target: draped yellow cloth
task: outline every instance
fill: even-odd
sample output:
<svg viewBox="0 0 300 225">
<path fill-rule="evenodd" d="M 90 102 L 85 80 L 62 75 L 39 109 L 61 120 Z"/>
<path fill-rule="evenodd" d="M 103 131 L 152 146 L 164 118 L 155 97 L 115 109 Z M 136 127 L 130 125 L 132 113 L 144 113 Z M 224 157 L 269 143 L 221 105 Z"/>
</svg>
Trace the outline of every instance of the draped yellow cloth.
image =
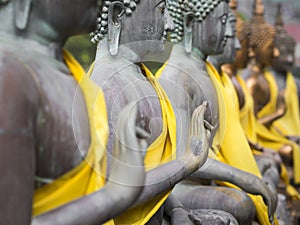
<svg viewBox="0 0 300 225">
<path fill-rule="evenodd" d="M 145 156 L 144 163 L 147 169 L 148 170 L 170 161 L 176 159 L 176 119 L 170 102 L 165 92 L 162 87 L 159 83 L 157 79 L 145 65 L 140 66 L 144 71 L 149 81 L 154 88 L 159 98 L 161 106 L 162 111 L 163 125 L 163 130 L 161 134 L 149 147 Z M 167 198 L 171 192 L 171 190 L 152 199 L 141 205 L 139 205 L 127 211 L 120 216 L 114 219 L 115 224 L 125 225 L 129 224 L 136 225 L 142 225 L 148 222 L 151 217 L 155 214 L 162 205 Z M 162 71 L 162 69 L 155 75 L 159 76 Z"/>
<path fill-rule="evenodd" d="M 291 72 L 287 72 L 286 82 L 286 86 L 284 96 L 285 103 L 287 108 L 286 111 L 285 115 L 274 122 L 273 124 L 283 135 L 290 136 L 300 136 L 300 124 L 299 107 L 298 96 L 297 87 L 295 81 Z"/>
<path fill-rule="evenodd" d="M 239 121 L 239 117 L 238 113 L 230 96 L 231 90 L 225 88 L 232 85 L 229 77 L 223 73 L 221 77 L 214 67 L 209 63 L 207 63 L 207 70 L 210 77 L 216 89 L 218 94 L 218 98 L 219 102 L 224 100 L 224 105 L 220 104 L 219 105 L 220 116 L 225 112 L 226 117 L 220 117 L 219 120 L 220 125 L 225 124 L 225 128 L 224 137 L 220 140 L 214 140 L 213 145 L 220 145 L 219 152 L 216 153 L 217 159 L 227 164 L 247 172 L 249 172 L 261 178 L 261 176 L 243 130 L 241 126 Z M 269 225 L 268 212 L 267 207 L 264 203 L 262 197 L 260 196 L 249 195 L 255 204 L 257 217 L 261 225 Z M 226 183 L 226 185 L 236 188 L 235 186 L 230 184 Z M 225 106 L 225 108 L 220 108 L 220 106 L 223 107 Z"/>
<path fill-rule="evenodd" d="M 273 140 L 274 144 L 277 140 L 279 146 L 284 145 L 279 141 L 283 138 L 280 135 L 272 136 L 272 131 L 269 135 L 269 129 L 265 127 L 256 120 L 254 113 L 254 102 L 250 92 L 249 91 L 244 80 L 238 74 L 236 78 L 240 85 L 244 95 L 244 106 L 240 110 L 240 121 L 243 129 L 248 139 L 253 143 L 257 144 L 259 140 L 258 139 L 258 129 L 260 132 L 260 139 L 264 134 L 264 137 L 270 139 L 268 140 Z M 286 185 L 286 190 L 289 196 L 295 199 L 299 199 L 300 196 L 293 186 L 290 185 L 289 177 L 285 167 L 282 163 L 281 166 L 281 178 Z M 253 151 L 254 154 L 260 154 L 259 152 Z M 264 144 L 262 141 L 260 144 Z M 262 145 L 264 147 L 268 147 L 263 145 Z M 277 150 L 276 148 L 272 150 Z"/>
<path fill-rule="evenodd" d="M 257 118 L 259 119 L 265 116 L 267 116 L 271 114 L 272 113 L 276 112 L 277 107 L 277 103 L 278 89 L 275 79 L 274 79 L 272 74 L 268 71 L 267 70 L 264 72 L 264 76 L 268 83 L 270 90 L 270 97 L 269 101 L 257 114 Z"/>
<path fill-rule="evenodd" d="M 103 92 L 89 78 L 89 74 L 85 76 L 85 72 L 76 60 L 66 51 L 64 53 L 64 59 L 72 74 L 78 83 L 84 95 L 90 124 L 90 129 L 91 141 L 87 155 L 83 161 L 76 167 L 53 182 L 38 189 L 34 192 L 33 211 L 34 216 L 39 215 L 78 198 L 98 190 L 105 185 L 106 163 L 106 146 L 108 134 L 108 128 L 106 107 Z M 110 221 L 105 224 L 114 224 Z"/>
<path fill-rule="evenodd" d="M 271 127 L 267 127 L 257 123 L 257 129 L 258 143 L 262 146 L 276 150 L 278 150 L 284 145 L 288 145 L 292 146 L 293 150 L 293 159 L 294 163 L 293 167 L 294 171 L 294 181 L 296 184 L 300 183 L 300 146 L 295 143 L 291 141 L 284 137 L 284 135 L 278 132 L 278 128 L 275 127 L 274 123 Z M 271 114 L 275 112 L 276 110 L 277 103 L 278 89 L 275 78 L 273 76 L 270 71 L 267 70 L 263 73 L 269 85 L 270 93 L 270 100 L 258 113 L 258 119 Z M 290 119 L 285 119 L 282 121 L 293 121 Z M 286 97 L 286 101 L 290 101 L 287 99 L 290 97 Z M 292 81 L 290 79 L 288 82 Z M 297 120 L 294 121 L 297 122 Z M 293 113 L 288 113 L 291 114 Z"/>
<path fill-rule="evenodd" d="M 254 110 L 254 102 L 251 94 L 248 90 L 245 82 L 239 75 L 236 76 L 238 82 L 240 85 L 244 95 L 244 103 L 243 107 L 239 110 L 240 122 L 243 129 L 246 135 L 247 139 L 253 143 L 257 144 L 258 140 L 257 139 L 257 130 L 256 125 L 257 121 L 255 117 Z"/>
</svg>

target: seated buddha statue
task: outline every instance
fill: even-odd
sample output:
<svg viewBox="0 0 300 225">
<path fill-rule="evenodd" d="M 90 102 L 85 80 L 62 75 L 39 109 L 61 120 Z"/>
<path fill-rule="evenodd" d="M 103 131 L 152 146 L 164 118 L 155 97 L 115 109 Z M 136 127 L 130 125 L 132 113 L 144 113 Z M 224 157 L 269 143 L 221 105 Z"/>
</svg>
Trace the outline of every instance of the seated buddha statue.
<svg viewBox="0 0 300 225">
<path fill-rule="evenodd" d="M 98 27 L 92 38 L 93 41 L 98 42 L 95 62 L 92 66 L 90 77 L 103 91 L 108 118 L 109 132 L 107 149 L 109 153 L 114 149 L 115 141 L 119 138 L 116 132 L 117 119 L 125 106 L 131 102 L 136 102 L 137 114 L 135 125 L 149 134 L 146 140 L 147 146 L 144 161 L 146 176 L 145 183 L 141 194 L 132 207 L 114 219 L 114 224 L 163 224 L 164 214 L 179 225 L 183 221 L 187 224 L 193 224 L 193 219 L 189 218 L 189 214 L 170 192 L 174 185 L 199 168 L 205 161 L 207 157 L 209 132 L 204 125 L 204 114 L 207 107 L 205 103 L 194 110 L 194 117 L 191 123 L 189 144 L 184 147 L 185 154 L 178 157 L 176 153 L 176 134 L 177 126 L 172 105 L 164 90 L 150 70 L 143 63 L 150 53 L 163 52 L 167 31 L 173 28 L 173 22 L 169 15 L 165 1 L 158 0 L 130 1 L 105 1 L 102 11 L 106 12 L 98 21 Z M 113 155 L 108 155 L 108 167 L 114 159 Z"/>
<path fill-rule="evenodd" d="M 213 138 L 211 138 L 212 150 L 208 159 L 203 167 L 175 187 L 173 192 L 185 206 L 193 209 L 202 208 L 217 208 L 229 212 L 242 224 L 250 224 L 255 215 L 255 208 L 249 197 L 242 191 L 227 187 L 222 183 L 220 187 L 204 186 L 203 179 L 216 181 L 227 181 L 238 186 L 247 192 L 269 196 L 269 206 L 273 204 L 270 208 L 269 215 L 272 216 L 276 202 L 275 198 L 263 181 L 257 176 L 260 176 L 258 169 L 243 133 L 237 122 L 225 121 L 225 106 L 223 88 L 219 80 L 219 74 L 212 74 L 212 67 L 205 61 L 208 55 L 222 53 L 228 37 L 232 35 L 232 27 L 227 21 L 229 11 L 227 1 L 212 1 L 205 3 L 201 1 L 190 4 L 182 2 L 171 1 L 169 7 L 170 13 L 175 23 L 175 30 L 171 33 L 170 38 L 175 44 L 168 60 L 156 75 L 173 103 L 178 127 L 177 138 L 178 146 L 185 146 L 188 135 L 186 131 L 188 122 L 191 117 L 191 112 L 204 101 L 208 101 L 208 109 L 205 115 L 206 120 L 209 124 Z M 260 220 L 268 221 L 268 210 L 265 208 L 257 211 L 263 215 Z M 239 160 L 243 161 L 239 156 L 252 163 L 246 166 L 237 165 Z M 230 134 L 236 127 L 239 139 Z M 256 185 L 248 185 L 247 181 L 252 180 Z M 182 148 L 178 148 L 178 154 L 182 154 Z M 241 146 L 245 146 L 245 152 L 243 151 Z M 238 139 L 241 145 L 235 143 Z M 228 128 L 229 124 L 235 127 Z M 240 207 L 233 206 L 240 205 Z"/>
<path fill-rule="evenodd" d="M 85 72 L 71 54 L 62 49 L 69 36 L 87 33 L 94 29 L 99 14 L 97 4 L 102 5 L 102 1 L 88 0 L 40 1 L 0 0 L 0 150 L 1 184 L 0 205 L 1 223 L 9 225 L 52 224 L 87 224 L 104 223 L 127 209 L 139 195 L 142 190 L 145 175 L 143 164 L 145 130 L 135 130 L 136 109 L 130 107 L 125 108 L 119 118 L 117 133 L 120 137 L 115 146 L 115 156 L 121 163 L 115 163 L 110 170 L 110 179 L 102 175 L 106 169 L 106 150 L 105 141 L 107 134 L 106 113 L 101 106 L 103 99 L 102 92 L 90 81 L 84 78 Z M 93 118 L 93 110 L 99 111 L 99 119 Z M 124 186 L 124 175 L 131 177 Z"/>
</svg>

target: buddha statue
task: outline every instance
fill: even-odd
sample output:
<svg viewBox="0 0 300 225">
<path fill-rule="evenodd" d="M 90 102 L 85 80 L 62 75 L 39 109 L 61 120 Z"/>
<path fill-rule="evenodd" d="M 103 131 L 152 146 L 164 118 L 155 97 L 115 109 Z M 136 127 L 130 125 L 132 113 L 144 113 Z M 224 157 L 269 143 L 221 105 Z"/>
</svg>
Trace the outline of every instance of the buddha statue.
<svg viewBox="0 0 300 225">
<path fill-rule="evenodd" d="M 143 190 L 133 207 L 114 219 L 114 224 L 162 224 L 164 214 L 171 217 L 170 221 L 178 221 L 174 224 L 179 224 L 183 221 L 187 224 L 193 224 L 188 213 L 178 201 L 170 194 L 174 185 L 199 168 L 206 160 L 208 149 L 208 140 L 210 133 L 204 125 L 204 114 L 207 106 L 205 102 L 194 111 L 194 116 L 191 122 L 188 145 L 183 147 L 186 154 L 176 157 L 176 132 L 177 126 L 172 106 L 164 90 L 150 71 L 143 63 L 149 54 L 163 51 L 167 32 L 174 26 L 166 7 L 166 2 L 161 0 L 125 1 L 105 1 L 102 10 L 102 15 L 98 22 L 97 30 L 93 33 L 92 41 L 97 42 L 97 53 L 90 77 L 103 91 L 107 110 L 109 128 L 108 145 L 108 152 L 113 151 L 115 140 L 119 138 L 116 132 L 116 119 L 127 104 L 131 102 L 136 102 L 137 111 L 136 126 L 146 131 L 149 135 L 146 140 L 148 147 L 145 156 L 144 163 L 146 171 L 146 178 Z M 108 166 L 114 158 L 112 155 L 108 155 Z M 182 215 L 179 208 L 186 214 Z"/>
<path fill-rule="evenodd" d="M 283 93 L 286 106 L 286 111 L 285 115 L 276 121 L 275 120 L 274 126 L 276 126 L 284 136 L 300 145 L 300 124 L 298 94 L 297 87 L 293 76 L 291 73 L 292 66 L 294 65 L 295 59 L 295 51 L 296 43 L 293 37 L 292 37 L 286 32 L 281 14 L 281 4 L 278 5 L 275 27 L 276 29 L 275 46 L 280 50 L 280 55 L 276 58 L 273 59 L 272 66 L 272 73 L 276 81 L 278 89 L 278 93 Z"/>
<path fill-rule="evenodd" d="M 254 5 L 253 16 L 250 23 L 251 34 L 250 37 L 250 54 L 252 57 L 249 63 L 248 69 L 243 71 L 242 75 L 253 98 L 254 102 L 254 112 L 259 123 L 263 125 L 258 127 L 258 143 L 266 148 L 273 149 L 278 152 L 283 159 L 286 166 L 290 166 L 292 161 L 294 162 L 293 174 L 289 175 L 294 177 L 292 182 L 296 183 L 300 182 L 299 161 L 298 163 L 299 153 L 299 146 L 294 142 L 282 135 L 274 125 L 274 122 L 278 120 L 285 115 L 287 109 L 286 106 L 283 92 L 277 92 L 277 87 L 276 82 L 271 72 L 265 68 L 271 65 L 273 59 L 278 57 L 280 53 L 277 46 L 275 46 L 275 28 L 265 22 L 263 16 L 263 3 L 260 1 L 256 1 Z M 281 168 L 283 170 L 286 185 L 290 184 L 286 168 Z M 296 198 L 300 197 L 295 191 L 289 192 Z"/>
<path fill-rule="evenodd" d="M 191 118 L 191 112 L 205 100 L 209 103 L 205 117 L 212 134 L 211 140 L 212 146 L 211 155 L 200 169 L 183 182 L 177 184 L 173 192 L 185 206 L 193 209 L 202 208 L 217 208 L 229 212 L 242 224 L 250 224 L 256 214 L 252 201 L 243 191 L 222 186 L 217 187 L 209 186 L 203 186 L 203 179 L 229 182 L 238 186 L 249 193 L 261 194 L 267 197 L 270 208 L 269 213 L 271 218 L 276 204 L 276 199 L 262 180 L 253 174 L 254 173 L 260 176 L 258 169 L 240 126 L 238 131 L 239 138 L 229 139 L 233 129 L 224 130 L 231 122 L 225 123 L 225 105 L 222 91 L 217 76 L 208 73 L 211 67 L 206 62 L 207 56 L 222 53 L 226 42 L 233 32 L 231 26 L 227 21 L 229 11 L 227 1 L 213 1 L 205 2 L 199 1 L 188 4 L 182 1 L 170 1 L 169 9 L 175 23 L 175 29 L 170 36 L 171 40 L 175 43 L 167 63 L 161 68 L 162 73 L 157 75 L 161 84 L 165 89 L 174 107 L 177 123 L 177 138 L 177 146 L 185 146 L 188 139 L 188 134 L 183 132 Z M 238 148 L 236 152 L 240 157 L 241 147 L 236 143 L 237 139 L 248 148 L 242 153 L 246 161 L 252 163 L 243 168 L 236 166 L 238 156 L 231 152 L 225 152 L 225 146 L 230 143 L 235 143 Z M 268 214 L 266 208 L 259 212 L 265 215 L 259 218 L 268 222 Z M 182 154 L 181 148 L 177 148 L 178 155 Z M 252 184 L 258 185 L 251 185 L 247 182 L 253 180 Z M 240 205 L 236 208 L 232 205 Z"/>
<path fill-rule="evenodd" d="M 234 45 L 230 48 L 226 47 L 224 52 L 232 52 L 233 56 L 224 53 L 219 56 L 212 57 L 213 63 L 220 71 L 222 68 L 221 74 L 223 73 L 229 76 L 232 82 L 233 86 L 229 84 L 226 88 L 233 94 L 232 98 L 235 100 L 235 104 L 238 112 L 241 124 L 247 138 L 249 144 L 253 152 L 261 172 L 264 178 L 272 182 L 277 187 L 279 180 L 279 174 L 281 159 L 277 152 L 259 145 L 257 135 L 257 128 L 258 124 L 254 114 L 253 101 L 252 97 L 248 90 L 244 81 L 240 75 L 239 70 L 246 67 L 248 60 L 248 47 L 250 31 L 249 30 L 246 23 L 242 20 L 237 11 L 237 1 L 235 0 L 230 1 L 230 6 L 237 19 L 236 28 L 238 40 L 241 44 L 239 49 L 236 49 L 235 55 L 233 51 Z"/>
<path fill-rule="evenodd" d="M 0 165 L 1 200 L 0 205 L 1 223 L 9 225 L 52 224 L 87 224 L 104 223 L 127 209 L 139 195 L 142 190 L 145 175 L 143 161 L 147 132 L 135 126 L 137 111 L 133 106 L 126 107 L 119 118 L 117 134 L 120 138 L 116 142 L 114 155 L 118 161 L 110 169 L 110 178 L 101 175 L 106 169 L 106 153 L 105 138 L 107 134 L 106 114 L 101 107 L 102 92 L 90 81 L 84 78 L 84 71 L 71 54 L 63 50 L 64 43 L 70 36 L 89 32 L 95 27 L 98 14 L 98 4 L 102 5 L 102 1 L 88 0 L 77 1 L 71 0 L 58 1 L 0 0 L 0 7 L 0 106 L 0 150 L 1 154 Z M 99 111 L 99 119 L 94 119 L 93 110 Z M 124 175 L 127 179 L 124 186 Z"/>
</svg>

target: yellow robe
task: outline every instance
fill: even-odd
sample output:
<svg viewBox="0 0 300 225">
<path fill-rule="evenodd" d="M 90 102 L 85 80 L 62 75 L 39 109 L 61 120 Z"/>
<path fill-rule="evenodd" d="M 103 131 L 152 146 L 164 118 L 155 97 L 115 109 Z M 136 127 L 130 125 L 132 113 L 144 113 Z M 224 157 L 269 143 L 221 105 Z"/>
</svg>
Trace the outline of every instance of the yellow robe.
<svg viewBox="0 0 300 225">
<path fill-rule="evenodd" d="M 264 126 L 258 123 L 257 127 L 258 143 L 262 146 L 276 150 L 278 150 L 284 145 L 289 145 L 293 147 L 294 175 L 294 181 L 296 184 L 300 183 L 300 147 L 295 143 L 291 141 L 286 138 L 282 134 L 278 132 L 278 128 L 273 125 L 269 127 Z M 258 119 L 271 114 L 276 111 L 278 91 L 276 81 L 272 74 L 266 69 L 264 75 L 269 85 L 270 91 L 270 100 L 258 113 Z M 282 120 L 286 122 L 286 119 Z M 292 121 L 289 118 L 288 121 Z M 288 101 L 290 100 L 285 100 Z"/>
<path fill-rule="evenodd" d="M 85 72 L 79 64 L 68 52 L 64 52 L 64 59 L 74 77 L 79 84 L 83 92 L 85 99 L 89 118 L 90 126 L 91 141 L 87 156 L 79 165 L 53 182 L 38 189 L 34 192 L 33 209 L 33 215 L 36 216 L 51 210 L 64 204 L 96 191 L 105 185 L 106 163 L 106 146 L 108 134 L 108 128 L 106 107 L 103 92 L 89 79 L 89 75 L 85 76 Z M 110 221 L 105 224 L 114 224 Z"/>
<path fill-rule="evenodd" d="M 108 131 L 107 115 L 104 95 L 101 89 L 89 79 L 91 70 L 86 76 L 84 71 L 75 59 L 68 53 L 64 51 L 64 59 L 75 78 L 78 82 L 84 94 L 90 122 L 91 136 L 91 142 L 87 157 L 80 165 L 51 183 L 40 188 L 35 191 L 34 196 L 33 214 L 36 216 L 90 193 L 98 190 L 105 185 L 106 165 L 106 152 L 105 147 L 107 143 Z M 174 113 L 171 105 L 164 91 L 156 79 L 148 69 L 144 67 L 148 78 L 155 89 L 160 99 L 164 124 L 162 133 L 156 141 L 148 148 L 144 161 L 145 166 L 150 169 L 176 158 L 176 122 Z M 164 202 L 172 190 L 158 196 L 137 207 L 128 210 L 118 217 L 105 223 L 106 225 L 121 224 L 145 224 L 154 215 Z"/>
<path fill-rule="evenodd" d="M 146 76 L 156 91 L 159 98 L 162 110 L 163 124 L 163 129 L 162 133 L 155 142 L 154 141 L 148 149 L 144 161 L 145 166 L 149 169 L 148 165 L 154 166 L 158 166 L 172 160 L 176 159 L 176 119 L 170 102 L 167 96 L 162 87 L 159 83 L 156 77 L 154 77 L 150 70 L 143 65 L 142 64 L 142 69 L 146 72 Z M 158 210 L 160 208 L 171 192 L 170 190 L 146 202 L 145 204 L 139 205 L 127 211 L 120 216 L 115 219 L 114 218 L 115 224 L 125 225 L 126 224 L 142 225 L 149 221 L 149 220 Z M 157 73 L 157 77 L 161 74 Z"/>
<path fill-rule="evenodd" d="M 239 120 L 239 116 L 233 101 L 230 95 L 231 91 L 225 87 L 232 85 L 229 77 L 225 75 L 220 76 L 213 66 L 207 62 L 207 70 L 209 75 L 212 80 L 217 91 L 219 102 L 219 112 L 220 110 L 219 117 L 220 115 L 219 121 L 220 125 L 224 124 L 225 130 L 223 134 L 224 136 L 219 139 L 221 137 L 214 138 L 213 146 L 214 145 L 220 146 L 219 152 L 216 152 L 217 159 L 227 164 L 260 177 L 261 175 L 257 166 L 254 158 L 243 130 L 240 124 Z M 267 207 L 264 203 L 262 197 L 260 196 L 249 195 L 255 204 L 257 217 L 261 225 L 269 225 L 268 212 Z M 225 184 L 231 187 L 237 188 L 233 185 L 226 183 Z M 222 117 L 222 114 L 225 114 L 225 117 Z M 224 104 L 222 107 L 222 100 Z"/>
<path fill-rule="evenodd" d="M 286 82 L 286 86 L 284 96 L 285 103 L 287 108 L 286 111 L 285 115 L 274 122 L 273 124 L 283 135 L 288 136 L 300 136 L 300 120 L 298 96 L 297 87 L 295 81 L 291 72 L 287 72 Z"/>
<path fill-rule="evenodd" d="M 249 91 L 244 80 L 237 74 L 237 80 L 240 85 L 244 95 L 244 106 L 240 110 L 240 121 L 247 138 L 253 143 L 258 144 L 258 131 L 259 129 L 261 134 L 260 136 L 261 138 L 263 134 L 266 139 L 269 135 L 269 140 L 273 140 L 273 143 L 278 142 L 279 147 L 283 144 L 279 141 L 283 138 L 278 135 L 272 136 L 271 132 L 268 136 L 269 130 L 257 121 L 254 114 L 254 102 L 250 92 Z M 290 184 L 289 178 L 286 169 L 282 163 L 281 168 L 281 177 L 286 185 L 286 190 L 289 195 L 295 199 L 300 199 L 299 193 Z M 255 150 L 253 154 L 259 154 Z M 262 145 L 263 147 L 267 146 Z M 262 144 L 264 143 L 259 143 Z"/>
<path fill-rule="evenodd" d="M 258 143 L 256 125 L 257 121 L 254 114 L 254 102 L 250 92 L 248 90 L 245 81 L 238 75 L 236 76 L 237 80 L 239 83 L 243 91 L 244 97 L 244 103 L 243 107 L 239 110 L 240 121 L 243 129 L 245 132 L 247 139 L 253 143 L 257 144 Z"/>
</svg>

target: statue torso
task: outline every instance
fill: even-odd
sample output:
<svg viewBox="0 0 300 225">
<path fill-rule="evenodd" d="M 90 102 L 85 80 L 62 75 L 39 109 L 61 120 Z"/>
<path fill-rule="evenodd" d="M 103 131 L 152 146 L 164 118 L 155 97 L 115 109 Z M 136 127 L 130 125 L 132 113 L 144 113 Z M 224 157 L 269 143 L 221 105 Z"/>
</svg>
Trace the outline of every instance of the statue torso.
<svg viewBox="0 0 300 225">
<path fill-rule="evenodd" d="M 105 98 L 108 117 L 109 127 L 110 129 L 107 150 L 111 153 L 113 149 L 115 138 L 115 132 L 117 119 L 121 110 L 128 104 L 134 101 L 138 103 L 138 111 L 136 123 L 138 127 L 142 128 L 151 135 L 146 139 L 148 146 L 159 137 L 162 131 L 162 122 L 161 107 L 158 96 L 154 88 L 142 71 L 140 67 L 121 57 L 113 57 L 109 55 L 106 55 L 95 62 L 95 64 L 91 79 L 103 90 Z"/>
<path fill-rule="evenodd" d="M 179 148 L 184 150 L 187 140 L 190 121 L 193 111 L 205 101 L 208 101 L 208 107 L 205 114 L 205 118 L 213 127 L 218 128 L 218 97 L 214 86 L 210 78 L 207 73 L 205 62 L 194 56 L 187 55 L 184 51 L 183 47 L 175 45 L 172 52 L 167 65 L 159 79 L 166 91 L 174 107 L 177 123 L 177 139 Z"/>
<path fill-rule="evenodd" d="M 31 46 L 20 46 L 13 48 L 9 46 L 8 51 L 12 59 L 19 62 L 26 72 L 27 79 L 29 79 L 35 90 L 27 89 L 37 94 L 37 102 L 35 102 L 35 113 L 32 119 L 33 124 L 35 148 L 35 165 L 36 171 L 35 175 L 42 178 L 54 179 L 67 172 L 79 164 L 87 153 L 90 141 L 89 130 L 89 123 L 83 95 L 81 91 L 77 86 L 77 83 L 64 64 L 41 52 L 35 45 Z M 12 73 L 15 68 L 11 68 Z M 22 116 L 22 111 L 19 115 Z"/>
<path fill-rule="evenodd" d="M 254 108 L 256 114 L 258 112 L 269 102 L 270 98 L 270 90 L 268 82 L 265 78 L 262 71 L 256 72 L 255 70 L 255 72 L 250 68 L 248 68 L 244 70 L 242 75 L 244 80 L 246 81 L 247 86 L 249 89 L 253 97 L 254 101 Z"/>
</svg>

